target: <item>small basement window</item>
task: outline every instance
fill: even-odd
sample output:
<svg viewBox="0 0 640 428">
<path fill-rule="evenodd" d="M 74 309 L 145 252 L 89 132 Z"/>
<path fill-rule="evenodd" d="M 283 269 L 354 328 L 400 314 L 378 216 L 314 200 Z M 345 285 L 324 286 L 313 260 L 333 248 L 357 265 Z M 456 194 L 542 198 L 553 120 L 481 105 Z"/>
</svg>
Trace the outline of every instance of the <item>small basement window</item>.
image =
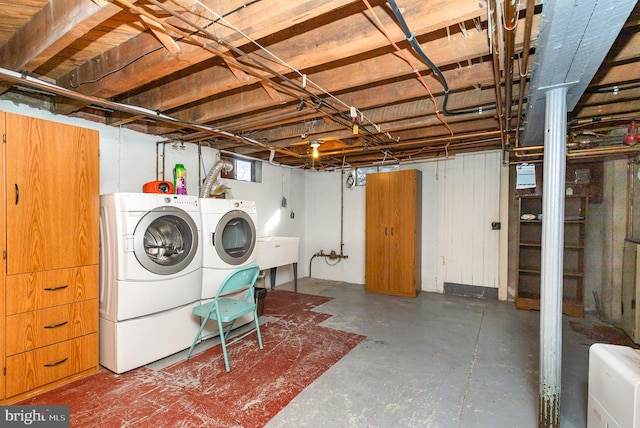
<svg viewBox="0 0 640 428">
<path fill-rule="evenodd" d="M 375 166 L 356 168 L 355 177 L 356 175 L 356 185 L 361 186 L 366 185 L 366 175 L 370 173 L 383 172 L 394 171 L 399 169 L 398 163 L 393 165 L 389 165 Z"/>
<path fill-rule="evenodd" d="M 220 160 L 225 160 L 229 162 L 233 165 L 233 170 L 228 173 L 223 170 L 221 173 L 221 178 L 230 179 L 241 181 L 254 182 L 262 182 L 262 163 L 259 161 L 242 157 L 230 155 L 223 155 Z"/>
</svg>

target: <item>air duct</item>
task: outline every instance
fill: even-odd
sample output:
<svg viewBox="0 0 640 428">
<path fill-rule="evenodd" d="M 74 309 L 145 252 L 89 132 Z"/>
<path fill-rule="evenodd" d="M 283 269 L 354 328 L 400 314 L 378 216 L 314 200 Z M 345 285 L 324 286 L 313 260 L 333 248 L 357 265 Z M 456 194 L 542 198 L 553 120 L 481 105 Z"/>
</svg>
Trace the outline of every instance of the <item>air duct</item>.
<svg viewBox="0 0 640 428">
<path fill-rule="evenodd" d="M 233 165 L 228 161 L 224 160 L 220 160 L 214 165 L 205 178 L 200 194 L 200 198 L 209 198 L 214 185 L 216 182 L 220 173 L 223 169 L 227 172 L 233 171 Z"/>
<path fill-rule="evenodd" d="M 566 101 L 568 113 L 572 111 L 603 61 L 638 0 L 603 1 L 595 0 L 576 1 L 572 0 L 547 0 L 544 4 L 530 86 L 529 90 L 525 126 L 520 146 L 538 145 L 544 139 L 545 95 L 548 91 L 563 85 L 569 88 Z"/>
</svg>

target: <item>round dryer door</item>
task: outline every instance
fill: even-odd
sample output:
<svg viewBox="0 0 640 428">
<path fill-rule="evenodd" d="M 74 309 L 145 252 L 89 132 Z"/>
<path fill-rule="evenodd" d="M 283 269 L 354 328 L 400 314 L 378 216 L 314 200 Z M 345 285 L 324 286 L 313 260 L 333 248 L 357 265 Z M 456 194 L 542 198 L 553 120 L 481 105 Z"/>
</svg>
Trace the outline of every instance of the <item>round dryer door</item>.
<svg viewBox="0 0 640 428">
<path fill-rule="evenodd" d="M 239 210 L 228 211 L 220 220 L 213 236 L 213 244 L 219 257 L 226 263 L 233 266 L 240 265 L 248 260 L 253 253 L 256 241 L 256 230 L 255 225 L 251 218 L 245 211 Z"/>
<path fill-rule="evenodd" d="M 152 273 L 163 275 L 169 275 L 178 273 L 188 267 L 197 253 L 198 239 L 198 232 L 196 224 L 190 215 L 179 209 L 172 207 L 160 207 L 150 211 L 142 217 L 134 232 L 134 253 L 139 263 Z"/>
</svg>

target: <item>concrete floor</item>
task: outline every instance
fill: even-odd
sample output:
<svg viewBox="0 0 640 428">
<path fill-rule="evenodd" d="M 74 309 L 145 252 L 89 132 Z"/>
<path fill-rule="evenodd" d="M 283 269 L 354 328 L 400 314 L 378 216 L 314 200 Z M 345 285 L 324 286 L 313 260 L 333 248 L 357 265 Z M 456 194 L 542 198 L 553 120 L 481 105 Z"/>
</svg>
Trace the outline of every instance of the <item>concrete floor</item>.
<svg viewBox="0 0 640 428">
<path fill-rule="evenodd" d="M 333 314 L 321 325 L 367 336 L 367 338 L 308 387 L 268 423 L 267 427 L 510 427 L 537 427 L 538 377 L 538 334 L 539 312 L 516 310 L 514 304 L 491 300 L 421 292 L 416 299 L 404 298 L 366 293 L 362 285 L 304 278 L 299 281 L 298 292 L 334 297 L 331 301 L 318 307 L 318 311 Z M 561 409 L 561 427 L 585 427 L 588 389 L 588 350 L 593 341 L 569 325 L 587 321 L 563 317 L 563 355 Z M 292 283 L 277 287 L 283 290 L 293 290 Z"/>
</svg>

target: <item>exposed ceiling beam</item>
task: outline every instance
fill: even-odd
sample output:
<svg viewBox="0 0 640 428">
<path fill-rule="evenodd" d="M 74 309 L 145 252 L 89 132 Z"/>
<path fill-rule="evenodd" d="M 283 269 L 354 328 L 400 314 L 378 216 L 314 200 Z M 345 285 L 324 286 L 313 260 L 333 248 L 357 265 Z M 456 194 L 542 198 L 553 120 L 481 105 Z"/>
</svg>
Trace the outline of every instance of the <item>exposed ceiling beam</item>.
<svg viewBox="0 0 640 428">
<path fill-rule="evenodd" d="M 339 90 L 328 84 L 327 80 L 353 80 L 353 76 L 360 77 L 361 84 L 411 73 L 412 71 L 404 61 L 391 52 L 378 58 L 367 60 L 367 54 L 379 49 L 388 47 L 388 43 L 370 23 L 361 14 L 332 24 L 335 28 L 322 28 L 268 46 L 268 49 L 279 57 L 288 58 L 288 62 L 292 67 L 307 72 L 309 80 L 318 83 L 321 87 L 331 86 L 331 91 Z M 121 99 L 122 102 L 146 106 L 163 111 L 222 93 L 258 80 L 254 78 L 246 82 L 241 82 L 229 73 L 226 67 L 218 67 L 213 63 L 207 67 L 188 74 L 178 81 L 169 81 L 132 96 Z M 487 36 L 479 33 L 463 40 L 459 34 L 451 40 L 441 39 L 425 41 L 425 47 L 433 61 L 440 65 L 455 63 L 476 57 L 487 50 Z M 450 13 L 439 13 L 425 7 L 420 13 L 429 14 L 430 23 L 450 20 Z M 327 55 L 311 56 L 299 47 L 308 43 Z M 273 68 L 280 73 L 289 74 L 292 79 L 302 80 L 281 64 L 273 64 Z M 462 0 L 460 6 L 468 8 L 478 4 L 472 0 Z M 425 25 L 415 33 L 433 30 L 434 24 Z M 358 52 L 353 58 L 351 64 L 345 64 L 344 57 L 352 56 L 351 52 Z M 426 65 L 420 64 L 420 70 L 427 70 Z M 385 77 L 376 77 L 381 73 L 385 73 Z M 388 23 L 393 28 L 397 27 L 392 23 Z M 328 75 L 336 76 L 328 79 Z M 339 63 L 334 62 L 343 59 Z M 327 68 L 331 69 L 323 72 Z"/>
<path fill-rule="evenodd" d="M 122 9 L 112 4 L 101 6 L 90 0 L 51 0 L 39 12 L 34 15 L 28 25 L 22 26 L 11 39 L 0 47 L 0 63 L 5 68 L 17 71 L 33 71 L 50 59 L 71 43 L 84 35 L 98 24 L 112 17 Z"/>
<path fill-rule="evenodd" d="M 180 55 L 175 55 L 159 47 L 163 46 L 155 39 L 143 34 L 103 54 L 99 61 L 87 62 L 58 80 L 59 85 L 65 87 L 77 87 L 77 91 L 105 98 L 109 98 L 148 83 L 150 76 L 161 78 L 212 58 L 213 54 L 194 44 L 177 41 L 181 49 Z M 345 0 L 309 0 L 284 3 L 278 0 L 264 0 L 247 8 L 240 8 L 227 19 L 231 22 L 240 22 L 247 33 L 253 38 L 259 39 L 275 32 L 286 30 L 293 23 L 300 23 L 318 16 L 331 10 L 345 6 Z M 241 45 L 248 43 L 241 35 L 226 26 L 216 26 L 216 34 L 227 41 Z M 228 49 L 211 40 L 202 39 L 207 42 L 224 52 Z M 180 21 L 172 17 L 165 21 L 179 26 Z M 201 18 L 197 23 L 205 25 L 211 20 Z M 121 70 L 116 74 L 108 74 L 112 70 Z M 206 11 L 201 11 L 202 15 L 210 16 Z M 60 113 L 68 112 L 62 106 Z M 238 6 L 242 6 L 243 2 L 236 2 Z M 271 18 L 265 20 L 265 15 Z"/>
</svg>

